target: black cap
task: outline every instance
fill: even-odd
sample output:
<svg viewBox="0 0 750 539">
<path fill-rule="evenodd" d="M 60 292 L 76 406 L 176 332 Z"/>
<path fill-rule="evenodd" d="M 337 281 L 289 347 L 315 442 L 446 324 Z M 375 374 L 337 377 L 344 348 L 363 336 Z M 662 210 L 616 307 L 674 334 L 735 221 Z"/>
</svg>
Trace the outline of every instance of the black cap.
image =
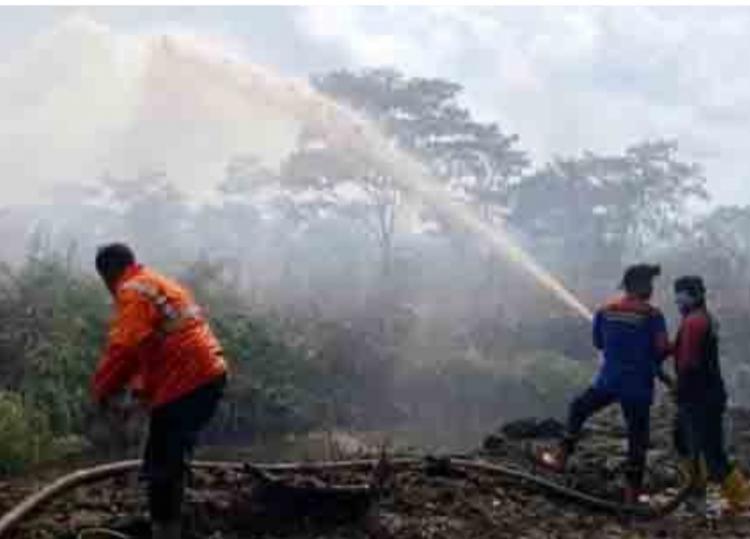
<svg viewBox="0 0 750 539">
<path fill-rule="evenodd" d="M 704 297 L 706 292 L 705 286 L 703 280 L 700 276 L 690 275 L 686 276 L 682 276 L 675 280 L 674 285 L 674 289 L 675 293 L 684 292 L 695 298 L 700 299 Z"/>
<path fill-rule="evenodd" d="M 623 276 L 621 286 L 623 288 L 627 291 L 634 291 L 639 289 L 646 285 L 650 284 L 653 279 L 661 274 L 661 267 L 658 265 L 644 264 L 637 264 L 627 268 Z"/>
<path fill-rule="evenodd" d="M 128 245 L 121 243 L 113 243 L 100 247 L 97 251 L 95 262 L 96 268 L 99 274 L 105 276 L 113 276 L 119 274 L 137 261 L 132 250 Z"/>
</svg>

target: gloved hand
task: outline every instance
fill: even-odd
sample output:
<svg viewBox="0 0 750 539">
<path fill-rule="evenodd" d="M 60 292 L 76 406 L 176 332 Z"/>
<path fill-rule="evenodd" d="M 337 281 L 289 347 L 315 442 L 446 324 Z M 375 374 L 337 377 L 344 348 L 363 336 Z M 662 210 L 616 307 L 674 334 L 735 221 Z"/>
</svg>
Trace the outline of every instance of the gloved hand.
<svg viewBox="0 0 750 539">
<path fill-rule="evenodd" d="M 671 391 L 676 390 L 676 381 L 670 376 L 660 369 L 657 374 L 657 378 L 661 381 L 664 386 Z"/>
<path fill-rule="evenodd" d="M 135 415 L 142 407 L 140 400 L 132 391 L 123 391 L 123 392 L 98 402 L 100 410 L 112 420 L 127 423 L 133 415 Z"/>
<path fill-rule="evenodd" d="M 667 374 L 662 370 L 658 370 L 657 377 L 662 383 L 665 387 L 670 397 L 673 401 L 677 401 L 677 384 L 675 379 Z"/>
</svg>

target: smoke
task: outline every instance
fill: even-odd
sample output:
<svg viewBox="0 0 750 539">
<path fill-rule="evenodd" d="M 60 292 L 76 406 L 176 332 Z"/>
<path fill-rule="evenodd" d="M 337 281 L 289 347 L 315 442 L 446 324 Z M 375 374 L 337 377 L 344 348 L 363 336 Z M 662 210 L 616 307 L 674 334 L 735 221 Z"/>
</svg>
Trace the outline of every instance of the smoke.
<svg viewBox="0 0 750 539">
<path fill-rule="evenodd" d="M 461 424 L 466 396 L 483 383 L 483 416 L 474 418 L 478 428 L 495 418 L 499 401 L 504 403 L 503 359 L 514 360 L 518 351 L 508 343 L 519 338 L 512 325 L 529 310 L 548 313 L 551 301 L 558 301 L 583 318 L 591 316 L 587 308 L 504 231 L 482 222 L 467 205 L 453 199 L 420 162 L 398 148 L 375 124 L 321 94 L 305 82 L 280 76 L 272 70 L 234 58 L 222 41 L 189 34 L 118 35 L 83 16 L 73 16 L 39 37 L 0 71 L 0 142 L 9 150 L 0 154 L 0 172 L 5 178 L 3 195 L 8 211 L 0 217 L 3 257 L 20 257 L 29 223 L 43 223 L 83 251 L 87 266 L 95 244 L 115 238 L 134 243 L 140 258 L 170 273 L 182 272 L 201 255 L 229 269 L 233 294 L 240 294 L 255 310 L 341 323 L 335 333 L 346 345 L 341 355 L 387 373 L 391 360 L 400 359 L 393 378 L 407 378 L 403 393 L 411 398 L 413 384 L 422 388 L 415 399 L 416 418 L 429 415 L 442 419 L 449 409 Z M 239 158 L 273 172 L 297 146 L 302 131 L 315 133 L 342 161 L 358 170 L 377 170 L 394 179 L 411 200 L 397 207 L 403 221 L 393 247 L 399 270 L 383 274 L 378 243 L 357 227 L 358 219 L 333 218 L 313 220 L 302 226 L 285 216 L 267 220 L 258 216 L 257 199 L 226 196 L 212 205 L 218 184 L 227 178 L 227 167 Z M 484 245 L 513 264 L 488 264 L 478 250 L 457 252 L 447 239 L 428 236 L 414 226 L 421 205 L 430 206 L 458 228 L 469 232 Z M 102 175 L 119 180 L 137 179 L 131 187 L 93 204 L 91 187 L 101 184 Z M 451 385 L 455 367 L 469 383 L 447 400 L 441 384 Z M 526 402 L 525 371 L 506 384 L 519 390 L 508 402 Z M 175 192 L 162 182 L 165 177 L 180 190 Z M 339 350 L 333 344 L 327 354 L 335 357 Z M 388 394 L 375 384 L 373 394 Z M 515 348 L 531 347 L 519 341 Z"/>
<path fill-rule="evenodd" d="M 0 131 L 0 142 L 13 149 L 0 159 L 0 173 L 14 179 L 5 200 L 42 199 L 55 182 L 89 183 L 105 172 L 120 177 L 133 177 L 143 170 L 164 171 L 170 178 L 179 178 L 179 185 L 192 199 L 209 200 L 229 161 L 235 156 L 252 156 L 271 168 L 293 149 L 302 126 L 325 135 L 327 142 L 368 166 L 386 167 L 401 186 L 444 214 L 447 218 L 484 238 L 491 247 L 525 270 L 534 280 L 583 317 L 590 318 L 590 311 L 502 230 L 493 229 L 476 217 L 468 207 L 451 199 L 420 163 L 400 150 L 371 123 L 314 91 L 307 83 L 282 78 L 258 66 L 231 61 L 220 42 L 202 39 L 193 35 L 161 36 L 121 36 L 81 15 L 75 15 L 35 40 L 30 49 L 4 70 L 5 85 L 0 96 L 0 111 L 7 119 Z"/>
<path fill-rule="evenodd" d="M 327 143 L 366 167 L 385 167 L 402 188 L 444 215 L 452 222 L 465 228 L 487 241 L 491 247 L 534 279 L 536 283 L 551 293 L 576 313 L 587 320 L 592 318 L 591 311 L 552 274 L 535 261 L 507 232 L 490 226 L 477 217 L 469 207 L 453 199 L 442 185 L 430 177 L 426 167 L 403 151 L 381 133 L 375 125 L 353 112 L 316 92 L 308 85 L 298 81 L 283 79 L 266 70 L 250 65 L 220 65 L 211 57 L 167 40 L 163 48 L 170 52 L 170 60 L 186 71 L 186 76 L 208 78 L 215 83 L 215 88 L 230 95 L 237 94 L 250 102 L 260 99 L 276 110 L 290 112 L 306 126 L 310 126 L 325 137 Z"/>
<path fill-rule="evenodd" d="M 204 197 L 220 179 L 231 156 L 253 155 L 270 166 L 277 165 L 297 139 L 295 120 L 263 105 L 262 101 L 246 98 L 170 61 L 168 42 L 160 36 L 120 35 L 82 15 L 73 15 L 38 37 L 0 69 L 0 141 L 5 150 L 0 156 L 0 175 L 6 179 L 2 193 L 5 203 L 30 203 L 48 199 L 55 189 L 70 183 L 92 183 L 105 172 L 121 177 L 131 177 L 142 169 L 159 169 L 178 180 L 179 187 L 192 197 Z M 188 36 L 179 37 L 197 50 L 216 51 L 217 43 Z"/>
<path fill-rule="evenodd" d="M 6 180 L 3 184 L 3 199 L 7 202 L 31 202 L 48 196 L 57 182 L 70 182 L 96 177 L 105 163 L 109 144 L 129 122 L 138 99 L 138 74 L 140 65 L 137 48 L 90 20 L 80 17 L 70 17 L 48 32 L 35 38 L 31 45 L 2 68 L 0 84 L 0 143 L 5 149 L 0 156 L 0 173 Z"/>
</svg>

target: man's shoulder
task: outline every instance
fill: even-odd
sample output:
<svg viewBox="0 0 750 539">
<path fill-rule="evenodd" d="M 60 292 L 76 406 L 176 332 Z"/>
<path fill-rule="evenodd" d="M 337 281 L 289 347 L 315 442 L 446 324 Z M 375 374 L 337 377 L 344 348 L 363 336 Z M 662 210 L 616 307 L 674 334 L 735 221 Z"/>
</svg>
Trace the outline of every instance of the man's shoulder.
<svg viewBox="0 0 750 539">
<path fill-rule="evenodd" d="M 661 310 L 657 307 L 648 302 L 634 299 L 626 296 L 618 296 L 607 301 L 599 308 L 598 312 L 604 315 L 631 314 L 643 317 L 663 317 Z"/>
<path fill-rule="evenodd" d="M 118 299 L 124 299 L 140 297 L 143 298 L 152 298 L 161 295 L 164 289 L 179 286 L 167 277 L 147 267 L 142 267 L 119 286 L 117 295 Z"/>
<path fill-rule="evenodd" d="M 683 328 L 690 331 L 703 332 L 707 331 L 712 326 L 712 319 L 710 314 L 704 310 L 700 309 L 690 313 L 683 318 L 682 325 Z"/>
<path fill-rule="evenodd" d="M 149 267 L 143 267 L 140 271 L 132 276 L 125 284 L 131 285 L 136 282 L 139 285 L 146 285 L 166 287 L 175 287 L 184 288 L 177 280 Z"/>
</svg>

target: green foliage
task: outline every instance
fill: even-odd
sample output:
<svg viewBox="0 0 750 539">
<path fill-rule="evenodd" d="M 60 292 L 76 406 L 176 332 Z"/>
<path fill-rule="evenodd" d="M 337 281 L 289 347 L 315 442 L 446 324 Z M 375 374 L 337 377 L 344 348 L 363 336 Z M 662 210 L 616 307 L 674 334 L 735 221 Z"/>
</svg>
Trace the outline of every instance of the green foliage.
<svg viewBox="0 0 750 539">
<path fill-rule="evenodd" d="M 540 351 L 516 359 L 522 367 L 518 377 L 538 400 L 545 410 L 563 415 L 566 411 L 568 402 L 575 393 L 585 387 L 591 380 L 594 373 L 594 366 L 593 362 L 584 363 L 575 361 L 550 351 Z"/>
<path fill-rule="evenodd" d="M 313 423 L 314 397 L 311 385 L 316 381 L 312 366 L 306 359 L 301 350 L 292 346 L 292 339 L 285 339 L 280 329 L 269 320 L 255 320 L 244 314 L 236 313 L 213 318 L 213 326 L 224 348 L 231 367 L 231 381 L 220 419 L 225 429 L 231 432 L 266 432 L 292 430 L 309 427 Z"/>
<path fill-rule="evenodd" d="M 6 271 L 3 284 L 2 327 L 5 352 L 14 366 L 7 375 L 6 385 L 22 393 L 27 400 L 48 415 L 51 429 L 56 433 L 79 432 L 89 405 L 89 378 L 99 353 L 108 314 L 107 300 L 102 286 L 91 278 L 81 275 L 57 254 L 45 253 L 30 256 L 24 266 L 16 272 Z"/>
<path fill-rule="evenodd" d="M 17 472 L 29 465 L 37 463 L 50 453 L 52 439 L 45 415 L 37 410 L 22 398 L 19 394 L 7 391 L 0 391 L 0 475 Z"/>
<path fill-rule="evenodd" d="M 350 317 L 344 322 L 322 319 L 317 313 L 280 315 L 271 310 L 255 310 L 237 292 L 223 265 L 203 258 L 188 266 L 179 278 L 195 293 L 198 300 L 207 309 L 212 325 L 224 347 L 231 370 L 230 385 L 210 435 L 217 442 L 324 427 L 379 428 L 405 420 L 424 423 L 436 417 L 457 427 L 478 430 L 514 413 L 528 397 L 530 386 L 540 414 L 559 408 L 577 379 L 577 365 L 557 356 L 534 355 L 517 362 L 506 351 L 509 335 L 478 350 L 460 330 L 454 335 L 439 331 L 448 341 L 429 352 L 430 361 L 415 370 L 403 367 L 415 327 L 414 313 L 395 310 L 389 302 L 371 306 L 366 315 Z M 8 360 L 4 365 L 2 385 L 21 397 L 9 401 L 7 444 L 2 460 L 7 470 L 15 470 L 44 456 L 49 435 L 63 441 L 52 448 L 57 457 L 96 442 L 97 428 L 90 416 L 90 379 L 104 340 L 104 333 L 110 308 L 107 294 L 98 279 L 79 271 L 64 257 L 49 250 L 39 250 L 17 270 L 6 269 L 0 282 L 4 301 L 0 307 L 3 323 L 0 343 Z M 29 462 L 13 455 L 36 454 Z M 33 423 L 42 427 L 24 431 L 24 426 Z M 487 357 L 504 357 L 504 361 L 487 361 Z"/>
<path fill-rule="evenodd" d="M 316 89 L 363 114 L 406 150 L 418 157 L 461 198 L 470 201 L 486 221 L 497 221 L 507 206 L 510 182 L 521 174 L 528 164 L 525 153 L 516 148 L 518 137 L 505 135 L 496 124 L 482 124 L 473 119 L 470 112 L 459 104 L 461 85 L 441 79 L 410 78 L 392 69 L 374 69 L 357 72 L 337 71 L 313 78 L 312 82 Z M 392 276 L 399 219 L 404 207 L 406 189 L 403 180 L 386 167 L 359 161 L 351 155 L 320 143 L 320 133 L 303 131 L 298 148 L 285 162 L 282 173 L 284 185 L 293 193 L 301 191 L 315 193 L 314 197 L 307 196 L 304 203 L 290 196 L 295 212 L 309 219 L 336 214 L 360 226 L 375 240 L 380 252 L 383 276 Z M 422 213 L 423 219 L 447 228 L 447 222 L 431 209 Z M 346 191 L 358 193 L 359 197 L 342 196 Z"/>
<path fill-rule="evenodd" d="M 575 265 L 577 272 L 591 278 L 605 278 L 619 272 L 625 259 L 641 256 L 658 245 L 673 241 L 685 233 L 687 208 L 691 202 L 707 198 L 704 179 L 700 166 L 679 160 L 677 142 L 661 140 L 630 146 L 621 154 L 603 155 L 586 152 L 580 157 L 555 160 L 515 185 L 512 220 L 517 227 L 534 240 L 537 251 L 546 255 L 545 263 L 559 266 L 562 261 Z"/>
<path fill-rule="evenodd" d="M 295 328 L 287 327 L 272 312 L 262 315 L 252 314 L 245 300 L 237 296 L 234 284 L 227 281 L 222 265 L 205 260 L 200 260 L 188 267 L 182 278 L 208 312 L 212 327 L 223 346 L 232 373 L 227 395 L 218 419 L 219 429 L 230 433 L 292 430 L 307 427 L 313 422 L 314 398 L 312 388 L 317 379 L 315 369 L 300 344 L 300 334 Z"/>
<path fill-rule="evenodd" d="M 398 423 L 429 425 L 431 431 L 486 428 L 505 418 L 563 412 L 573 392 L 589 381 L 594 364 L 570 360 L 584 357 L 591 350 L 588 324 L 554 312 L 543 293 L 458 227 L 406 201 L 403 180 L 389 167 L 327 145 L 325 135 L 302 128 L 298 145 L 278 170 L 271 171 L 253 155 L 232 156 L 214 202 L 192 205 L 165 171 L 145 169 L 131 178 L 103 177 L 98 187 L 69 206 L 67 236 L 93 242 L 102 236 L 132 241 L 141 259 L 185 282 L 206 309 L 231 365 L 231 381 L 213 432 L 217 437 L 326 427 L 387 428 Z M 393 70 L 330 72 L 311 81 L 319 91 L 368 116 L 399 145 L 420 159 L 455 197 L 470 205 L 484 222 L 519 234 L 534 257 L 558 274 L 592 306 L 610 293 L 625 262 L 658 252 L 669 276 L 684 271 L 705 275 L 725 339 L 721 344 L 732 374 L 747 374 L 750 258 L 750 208 L 718 208 L 694 224 L 684 217 L 691 204 L 706 197 L 701 168 L 678 158 L 676 141 L 643 142 L 608 155 L 589 153 L 536 165 L 533 171 L 516 135 L 506 134 L 498 125 L 478 122 L 461 103 L 462 86 L 446 80 L 409 77 Z M 56 253 L 39 233 L 30 255 L 19 267 L 0 267 L 0 471 L 14 469 L 42 457 L 48 435 L 62 440 L 52 451 L 69 452 L 97 438 L 90 415 L 90 378 L 101 349 L 110 308 L 106 291 L 97 278 L 75 266 L 75 252 Z"/>
</svg>

